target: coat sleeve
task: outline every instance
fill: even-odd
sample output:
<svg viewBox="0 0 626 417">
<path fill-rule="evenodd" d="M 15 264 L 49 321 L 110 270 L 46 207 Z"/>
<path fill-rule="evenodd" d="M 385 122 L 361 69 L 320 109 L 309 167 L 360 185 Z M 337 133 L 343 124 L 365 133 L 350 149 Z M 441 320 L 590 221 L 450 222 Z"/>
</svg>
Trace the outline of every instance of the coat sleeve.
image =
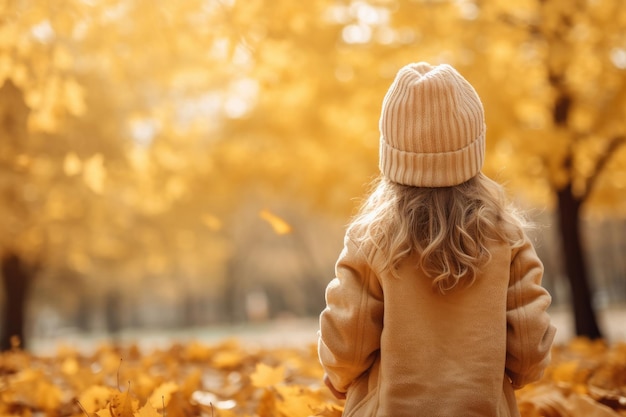
<svg viewBox="0 0 626 417">
<path fill-rule="evenodd" d="M 352 382 L 367 370 L 374 361 L 380 346 L 380 340 L 383 324 L 383 303 L 382 290 L 376 276 L 371 270 L 363 253 L 350 238 L 346 236 L 344 248 L 336 264 L 336 278 L 330 282 L 326 290 L 326 307 L 320 315 L 320 326 L 318 344 L 319 359 L 330 381 L 337 391 L 345 393 Z"/>
<path fill-rule="evenodd" d="M 543 266 L 527 236 L 524 245 L 514 250 L 511 266 L 511 275 L 507 295 L 507 339 L 506 372 L 510 379 L 514 388 L 520 388 L 527 384 L 540 379 L 550 360 L 550 352 L 556 329 L 552 326 L 547 310 L 551 302 L 551 296 L 541 285 L 543 274 Z"/>
</svg>

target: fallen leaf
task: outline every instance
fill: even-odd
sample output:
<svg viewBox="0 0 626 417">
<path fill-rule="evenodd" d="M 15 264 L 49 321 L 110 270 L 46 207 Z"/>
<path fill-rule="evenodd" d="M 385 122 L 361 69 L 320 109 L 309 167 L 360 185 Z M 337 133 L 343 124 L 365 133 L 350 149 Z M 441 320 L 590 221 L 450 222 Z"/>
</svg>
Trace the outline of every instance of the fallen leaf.
<svg viewBox="0 0 626 417">
<path fill-rule="evenodd" d="M 85 390 L 78 398 L 81 405 L 88 413 L 96 412 L 102 409 L 108 404 L 112 394 L 114 392 L 112 388 L 98 385 L 99 386 L 92 386 Z"/>
<path fill-rule="evenodd" d="M 111 398 L 109 405 L 109 409 L 112 417 L 134 417 L 134 414 L 137 408 L 137 401 L 132 399 L 129 391 L 122 393 L 116 392 Z"/>
<path fill-rule="evenodd" d="M 149 404 L 156 409 L 162 409 L 164 403 L 166 407 L 167 406 L 173 393 L 179 390 L 178 384 L 171 382 L 166 382 L 158 387 L 152 394 L 149 398 L 148 401 Z"/>
<path fill-rule="evenodd" d="M 163 417 L 153 406 L 148 403 L 143 406 L 143 407 L 139 409 L 139 411 L 135 413 L 134 417 Z"/>
<path fill-rule="evenodd" d="M 255 371 L 250 377 L 253 386 L 259 388 L 267 388 L 276 385 L 280 383 L 284 380 L 285 371 L 284 367 L 280 366 L 275 367 L 271 367 L 263 363 L 256 364 L 256 368 Z"/>
</svg>

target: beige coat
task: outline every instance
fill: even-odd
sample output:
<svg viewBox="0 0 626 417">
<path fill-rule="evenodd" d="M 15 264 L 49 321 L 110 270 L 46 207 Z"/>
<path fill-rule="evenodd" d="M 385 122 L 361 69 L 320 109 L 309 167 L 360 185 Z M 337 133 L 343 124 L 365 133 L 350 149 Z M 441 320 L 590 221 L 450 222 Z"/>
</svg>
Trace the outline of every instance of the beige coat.
<svg viewBox="0 0 626 417">
<path fill-rule="evenodd" d="M 336 265 L 336 278 L 329 283 L 326 293 L 327 306 L 320 316 L 319 357 L 331 383 L 338 392 L 348 392 L 343 416 L 384 417 L 490 417 L 519 416 L 513 390 L 539 379 L 549 361 L 549 354 L 555 331 L 546 312 L 552 298 L 541 285 L 543 267 L 528 238 L 522 248 L 512 249 L 507 245 L 495 243 L 489 248 L 493 257 L 471 287 L 442 296 L 431 289 L 431 280 L 415 268 L 415 259 L 409 259 L 399 267 L 399 278 L 381 272 L 378 263 L 368 264 L 366 253 L 373 248 L 359 247 L 350 231 L 345 238 L 345 247 Z"/>
</svg>

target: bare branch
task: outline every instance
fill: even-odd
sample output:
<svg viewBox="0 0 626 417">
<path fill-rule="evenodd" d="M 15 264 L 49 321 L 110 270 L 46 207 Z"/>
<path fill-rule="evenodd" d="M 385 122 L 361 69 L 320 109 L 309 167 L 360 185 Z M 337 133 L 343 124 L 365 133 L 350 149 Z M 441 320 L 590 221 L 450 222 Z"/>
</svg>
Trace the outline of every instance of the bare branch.
<svg viewBox="0 0 626 417">
<path fill-rule="evenodd" d="M 611 158 L 616 152 L 621 145 L 626 144 L 626 136 L 617 136 L 612 139 L 602 155 L 596 161 L 592 174 L 587 178 L 585 186 L 585 191 L 582 197 L 583 201 L 587 199 L 595 187 L 598 179 L 600 175 Z"/>
</svg>

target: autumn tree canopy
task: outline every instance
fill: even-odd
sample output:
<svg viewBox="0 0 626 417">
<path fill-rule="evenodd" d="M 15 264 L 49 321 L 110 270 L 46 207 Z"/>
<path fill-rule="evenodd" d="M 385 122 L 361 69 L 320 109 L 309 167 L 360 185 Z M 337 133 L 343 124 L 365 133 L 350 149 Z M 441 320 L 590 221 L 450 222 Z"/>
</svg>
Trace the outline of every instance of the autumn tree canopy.
<svg viewBox="0 0 626 417">
<path fill-rule="evenodd" d="M 43 1 L 9 0 L 0 3 L 0 248 L 4 258 L 17 257 L 23 277 L 50 270 L 70 270 L 113 289 L 123 280 L 129 289 L 140 288 L 147 276 L 187 276 L 190 289 L 208 275 L 218 293 L 231 264 L 241 255 L 235 236 L 237 208 L 251 201 L 292 201 L 315 210 L 347 218 L 377 172 L 378 122 L 381 100 L 398 68 L 411 61 L 448 62 L 457 67 L 475 86 L 484 102 L 487 118 L 487 174 L 506 182 L 511 192 L 537 204 L 550 206 L 571 223 L 561 223 L 565 231 L 575 226 L 583 208 L 596 213 L 623 213 L 626 208 L 626 114 L 626 11 L 619 0 L 530 0 L 511 2 L 503 0 L 380 0 L 376 1 L 200 0 L 157 2 L 146 0 L 55 0 Z"/>
</svg>

